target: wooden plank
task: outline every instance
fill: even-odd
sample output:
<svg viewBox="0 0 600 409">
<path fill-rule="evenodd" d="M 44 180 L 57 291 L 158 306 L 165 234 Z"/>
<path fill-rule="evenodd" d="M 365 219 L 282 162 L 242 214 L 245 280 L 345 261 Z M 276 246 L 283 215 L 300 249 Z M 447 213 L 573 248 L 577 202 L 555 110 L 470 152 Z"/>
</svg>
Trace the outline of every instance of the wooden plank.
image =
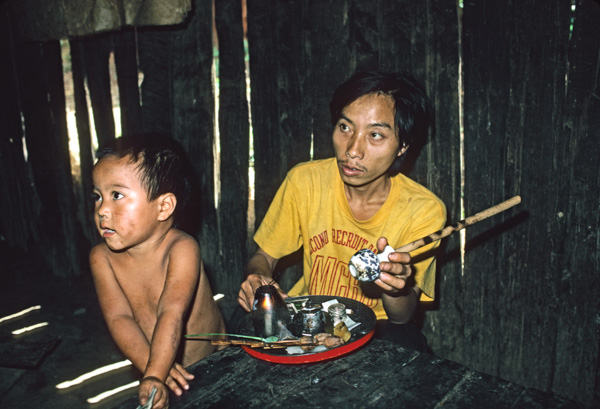
<svg viewBox="0 0 600 409">
<path fill-rule="evenodd" d="M 409 5 L 406 13 L 399 12 L 403 17 L 394 22 L 390 21 L 393 15 L 386 17 L 385 32 L 391 35 L 396 32 L 396 40 L 384 42 L 386 50 L 385 60 L 393 61 L 396 69 L 413 70 L 425 86 L 434 110 L 434 122 L 428 138 L 424 142 L 410 147 L 402 171 L 434 192 L 445 203 L 447 212 L 447 225 L 462 220 L 460 204 L 461 200 L 460 126 L 459 119 L 459 77 L 458 44 L 456 40 L 459 36 L 457 9 L 451 2 L 433 1 L 428 3 L 426 12 L 413 9 L 415 4 Z M 433 352 L 448 357 L 462 356 L 460 350 L 462 333 L 456 330 L 463 327 L 461 309 L 456 308 L 462 297 L 460 235 L 453 235 L 443 240 L 437 254 L 436 300 L 431 303 L 422 303 L 416 319 L 423 322 L 423 331 Z M 410 50 L 414 35 L 419 37 L 418 43 L 423 42 L 424 49 L 415 56 L 411 53 L 405 58 L 406 50 Z M 427 30 L 412 30 L 413 26 L 426 26 Z M 400 3 L 394 7 L 404 7 Z"/>
<path fill-rule="evenodd" d="M 109 70 L 109 58 L 113 48 L 111 38 L 108 34 L 102 34 L 84 38 L 82 41 L 84 45 L 84 58 L 86 70 L 85 70 L 94 120 L 94 124 L 99 147 L 115 139 L 115 123 L 113 113 L 113 105 L 111 91 L 111 80 Z"/>
<path fill-rule="evenodd" d="M 568 399 L 545 392 L 534 389 L 526 389 L 512 407 L 518 408 L 522 407 L 534 409 L 582 409 L 582 403 L 573 401 Z"/>
<path fill-rule="evenodd" d="M 112 33 L 112 37 L 114 46 L 114 57 L 119 93 L 119 103 L 121 118 L 121 130 L 123 135 L 139 133 L 142 128 L 141 117 L 140 96 L 138 82 L 138 73 L 136 32 L 132 29 L 125 29 L 118 32 Z"/>
<path fill-rule="evenodd" d="M 32 217 L 38 217 L 43 226 L 38 249 L 46 260 L 55 275 L 66 277 L 80 274 L 79 267 L 82 242 L 76 225 L 69 152 L 65 110 L 65 94 L 64 90 L 60 47 L 58 41 L 43 43 L 23 42 L 18 45 L 19 53 L 16 57 L 18 72 L 23 115 L 25 122 L 28 161 L 31 166 L 36 194 L 41 204 L 41 213 Z M 61 240 L 55 240 L 59 231 Z"/>
<path fill-rule="evenodd" d="M 219 281 L 223 275 L 220 265 L 221 259 L 219 254 L 218 225 L 214 199 L 215 195 L 214 148 L 214 109 L 215 99 L 213 91 L 213 81 L 211 72 L 213 56 L 212 29 L 212 3 L 204 1 L 194 0 L 193 11 L 187 23 L 174 29 L 170 39 L 171 59 L 169 67 L 169 79 L 172 90 L 172 99 L 164 109 L 172 110 L 171 132 L 173 136 L 185 149 L 194 171 L 194 189 L 180 225 L 184 230 L 197 238 L 200 244 L 202 257 L 213 291 L 219 291 L 221 286 Z"/>
<path fill-rule="evenodd" d="M 59 336 L 28 336 L 28 337 L 0 344 L 0 367 L 29 369 L 33 369 L 39 366 L 42 361 L 53 349 L 60 341 Z"/>
<path fill-rule="evenodd" d="M 356 67 L 355 54 L 351 40 L 351 31 L 352 17 L 350 13 L 352 0 L 324 0 L 319 2 L 306 1 L 305 33 L 306 37 L 305 46 L 307 53 L 306 81 L 311 98 L 311 112 L 313 140 L 314 159 L 320 159 L 334 156 L 332 137 L 331 117 L 328 107 L 332 96 L 337 86 L 350 77 L 354 72 Z"/>
<path fill-rule="evenodd" d="M 441 399 L 440 404 L 444 409 L 475 408 L 503 409 L 509 407 L 513 407 L 514 403 L 518 401 L 526 388 L 479 372 L 468 371 L 460 382 L 445 396 Z"/>
<path fill-rule="evenodd" d="M 0 200 L 0 211 L 3 216 L 0 220 L 0 229 L 8 243 L 26 250 L 29 242 L 37 239 L 39 221 L 35 215 L 40 213 L 40 201 L 34 200 L 30 180 L 31 175 L 24 156 L 20 100 L 17 68 L 15 62 L 18 45 L 15 41 L 15 35 L 13 31 L 13 24 L 9 15 L 5 13 L 0 13 L 0 54 L 4 56 L 0 62 L 0 126 L 3 130 L 0 134 L 0 149 L 2 160 L 0 160 L 0 172 L 3 176 L 0 180 L 0 197 L 11 200 Z"/>
<path fill-rule="evenodd" d="M 88 108 L 88 99 L 85 86 L 86 78 L 85 53 L 85 45 L 81 39 L 74 39 L 70 41 L 73 94 L 77 136 L 79 144 L 80 176 L 80 180 L 75 183 L 74 190 L 78 208 L 78 218 L 84 232 L 90 243 L 95 243 L 100 239 L 92 216 L 94 207 L 93 201 L 89 200 L 90 195 L 93 189 L 92 182 L 92 170 L 94 163 L 94 158 L 95 154 L 92 142 L 90 118 Z"/>
<path fill-rule="evenodd" d="M 283 154 L 281 159 L 283 172 L 289 171 L 292 167 L 301 162 L 308 161 L 310 157 L 312 127 L 309 119 L 313 103 L 311 92 L 313 88 L 307 77 L 308 69 L 306 38 L 303 34 L 303 30 L 309 22 L 306 14 L 306 2 L 302 0 L 293 0 L 286 2 L 285 7 L 277 7 L 277 53 L 275 57 L 278 70 L 278 91 L 277 95 L 279 112 L 278 129 Z"/>
<path fill-rule="evenodd" d="M 530 13 L 542 14 L 533 7 L 519 8 L 518 17 L 513 10 L 493 4 L 480 4 L 474 7 L 465 7 L 463 20 L 465 79 L 465 135 L 466 175 L 465 200 L 467 213 L 486 207 L 492 202 L 503 200 L 518 190 L 523 194 L 526 210 L 531 199 L 518 179 L 514 179 L 521 164 L 523 144 L 535 140 L 529 135 L 524 142 L 523 114 L 525 83 L 520 76 L 514 78 L 512 72 L 527 70 L 528 48 L 513 47 L 512 41 L 523 41 L 522 34 L 514 29 L 530 24 L 525 16 L 532 17 Z M 541 288 L 537 285 L 530 286 L 523 281 L 534 280 L 540 284 L 535 274 L 526 274 L 511 260 L 512 250 L 520 239 L 504 231 L 511 228 L 500 224 L 518 211 L 514 209 L 488 223 L 477 225 L 467 232 L 467 247 L 465 271 L 464 313 L 465 330 L 463 363 L 475 369 L 496 375 L 501 373 L 510 379 L 508 372 L 522 382 L 526 371 L 516 369 L 523 368 L 523 360 L 532 355 L 522 353 L 532 339 L 536 340 L 537 355 L 549 353 L 552 346 L 544 339 L 523 333 L 522 321 L 542 320 L 543 311 L 535 312 L 536 306 L 529 304 L 534 296 L 525 294 L 532 288 Z M 538 376 L 549 373 L 547 366 L 530 375 Z M 536 142 L 542 156 L 549 153 Z M 548 322 L 548 331 L 555 331 L 552 322 Z M 545 365 L 542 359 L 535 363 Z"/>
<path fill-rule="evenodd" d="M 284 157 L 281 139 L 279 135 L 278 73 L 278 67 L 276 63 L 276 53 L 278 41 L 277 30 L 277 7 L 284 7 L 282 3 L 273 4 L 258 0 L 247 0 L 248 37 L 251 87 L 251 110 L 254 141 L 255 195 L 255 225 L 258 227 L 287 171 L 283 164 Z"/>
<path fill-rule="evenodd" d="M 171 133 L 171 114 L 172 104 L 170 66 L 172 62 L 170 51 L 172 28 L 142 28 L 137 30 L 139 64 L 139 69 L 144 75 L 141 87 L 141 101 L 142 111 L 141 116 L 143 132 L 154 132 Z"/>
<path fill-rule="evenodd" d="M 600 405 L 600 333 L 598 329 L 600 310 L 600 234 L 598 227 L 600 223 L 600 169 L 598 162 L 600 143 L 600 65 L 598 61 L 600 46 L 600 5 L 596 2 L 588 0 L 578 2 L 574 17 L 574 29 L 568 47 L 568 81 L 566 85 L 565 110 L 563 121 L 556 129 L 556 139 L 560 138 L 564 149 L 558 157 L 564 156 L 565 166 L 558 170 L 565 175 L 555 192 L 564 199 L 557 203 L 562 207 L 554 208 L 556 221 L 566 227 L 565 236 L 552 238 L 554 243 L 553 252 L 560 254 L 561 261 L 556 265 L 552 280 L 558 283 L 557 296 L 545 302 L 558 303 L 556 319 L 558 329 L 554 354 L 554 373 L 551 390 L 559 394 Z M 561 218 L 559 212 L 565 214 Z"/>
<path fill-rule="evenodd" d="M 454 362 L 428 354 L 422 354 L 405 366 L 399 367 L 377 391 L 377 399 L 376 403 L 378 407 L 391 407 L 397 402 L 402 402 L 402 408 L 413 408 L 434 407 L 465 375 L 467 368 Z"/>
<path fill-rule="evenodd" d="M 246 96 L 246 85 L 241 1 L 237 0 L 222 0 L 215 3 L 215 16 L 219 47 L 219 101 L 220 175 L 219 225 L 221 242 L 219 252 L 222 259 L 222 270 L 230 273 L 220 279 L 220 291 L 237 296 L 240 284 L 243 280 L 248 254 L 245 244 L 247 240 L 249 185 L 249 127 L 248 104 Z M 232 246 L 231 242 L 241 244 Z"/>
<path fill-rule="evenodd" d="M 510 407 L 574 407 L 572 402 L 562 398 L 531 390 L 494 378 L 471 372 L 462 365 L 428 354 L 422 354 L 382 340 L 375 340 L 351 354 L 326 362 L 298 365 L 273 364 L 253 358 L 237 347 L 231 347 L 209 356 L 188 369 L 196 375 L 190 389 L 181 397 L 171 396 L 170 408 L 237 407 L 286 408 L 331 408 L 335 407 L 354 408 L 379 408 L 383 407 L 426 408 L 448 407 L 452 408 L 477 407 L 503 408 Z M 132 407 L 138 397 L 134 396 L 128 400 L 122 402 L 114 409 Z"/>
</svg>

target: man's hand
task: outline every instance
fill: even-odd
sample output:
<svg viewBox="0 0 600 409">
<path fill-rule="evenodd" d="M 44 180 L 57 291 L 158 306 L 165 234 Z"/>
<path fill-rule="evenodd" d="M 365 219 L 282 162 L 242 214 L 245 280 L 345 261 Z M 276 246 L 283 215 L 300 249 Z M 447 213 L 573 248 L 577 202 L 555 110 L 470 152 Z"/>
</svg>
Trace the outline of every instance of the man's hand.
<svg viewBox="0 0 600 409">
<path fill-rule="evenodd" d="M 389 262 L 381 262 L 380 267 L 381 273 L 379 278 L 374 282 L 383 290 L 382 299 L 384 308 L 390 322 L 400 324 L 410 321 L 414 315 L 421 291 L 417 286 L 406 286 L 407 281 L 412 274 L 411 261 L 411 257 L 409 253 L 403 253 L 393 252 L 388 255 Z M 381 253 L 387 244 L 387 239 L 383 237 L 377 241 L 377 248 Z"/>
<path fill-rule="evenodd" d="M 282 296 L 283 298 L 287 298 L 287 294 L 285 294 L 276 281 L 272 278 L 262 274 L 249 274 L 241 286 L 238 297 L 238 302 L 243 309 L 248 312 L 251 311 L 254 301 L 254 295 L 258 287 L 265 285 L 273 285 Z"/>
<path fill-rule="evenodd" d="M 389 262 L 381 262 L 380 267 L 381 275 L 375 282 L 387 295 L 395 295 L 400 293 L 405 289 L 408 278 L 412 275 L 411 262 L 411 257 L 409 253 L 403 253 L 393 252 L 388 255 Z M 378 252 L 382 252 L 388 243 L 386 237 L 381 237 L 377 243 Z"/>
<path fill-rule="evenodd" d="M 149 376 L 143 378 L 140 384 L 138 395 L 140 405 L 144 405 L 148 402 L 153 386 L 157 389 L 154 397 L 152 409 L 164 409 L 168 408 L 169 404 L 169 395 L 168 391 L 166 387 L 159 378 L 153 376 Z"/>
</svg>

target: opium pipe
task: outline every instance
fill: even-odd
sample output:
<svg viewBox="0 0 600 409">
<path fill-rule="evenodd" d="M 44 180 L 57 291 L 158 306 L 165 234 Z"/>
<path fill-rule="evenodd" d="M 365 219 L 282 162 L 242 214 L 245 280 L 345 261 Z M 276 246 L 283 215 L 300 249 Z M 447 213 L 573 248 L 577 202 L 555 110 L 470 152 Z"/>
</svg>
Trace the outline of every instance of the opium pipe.
<svg viewBox="0 0 600 409">
<path fill-rule="evenodd" d="M 450 235 L 455 232 L 459 231 L 480 221 L 495 215 L 508 209 L 520 203 L 521 201 L 521 197 L 517 195 L 503 202 L 475 214 L 424 237 L 395 249 L 396 252 L 411 252 Z"/>
</svg>

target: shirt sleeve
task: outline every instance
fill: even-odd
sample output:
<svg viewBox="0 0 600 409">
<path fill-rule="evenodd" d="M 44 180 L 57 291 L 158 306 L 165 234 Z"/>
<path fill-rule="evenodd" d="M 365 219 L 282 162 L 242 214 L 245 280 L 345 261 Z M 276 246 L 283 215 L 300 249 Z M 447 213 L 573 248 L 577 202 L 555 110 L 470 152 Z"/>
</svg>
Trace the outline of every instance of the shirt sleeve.
<svg viewBox="0 0 600 409">
<path fill-rule="evenodd" d="M 278 190 L 260 226 L 254 236 L 255 242 L 268 254 L 273 257 L 278 259 L 292 253 L 300 248 L 302 244 L 302 238 L 297 197 L 296 190 L 291 178 L 290 173 L 288 175 Z"/>
</svg>

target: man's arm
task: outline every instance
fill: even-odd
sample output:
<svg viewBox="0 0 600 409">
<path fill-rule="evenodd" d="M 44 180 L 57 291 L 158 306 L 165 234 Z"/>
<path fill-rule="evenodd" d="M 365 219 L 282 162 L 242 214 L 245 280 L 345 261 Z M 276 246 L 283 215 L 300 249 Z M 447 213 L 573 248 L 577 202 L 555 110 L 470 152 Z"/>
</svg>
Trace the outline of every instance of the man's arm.
<svg viewBox="0 0 600 409">
<path fill-rule="evenodd" d="M 260 248 L 250 259 L 247 264 L 246 271 L 246 280 L 242 283 L 238 298 L 238 302 L 243 309 L 247 311 L 251 311 L 254 300 L 254 295 L 257 288 L 263 285 L 272 285 L 276 287 L 281 294 L 285 297 L 285 295 L 277 283 L 273 279 L 273 272 L 279 259 L 273 257 Z"/>
</svg>

